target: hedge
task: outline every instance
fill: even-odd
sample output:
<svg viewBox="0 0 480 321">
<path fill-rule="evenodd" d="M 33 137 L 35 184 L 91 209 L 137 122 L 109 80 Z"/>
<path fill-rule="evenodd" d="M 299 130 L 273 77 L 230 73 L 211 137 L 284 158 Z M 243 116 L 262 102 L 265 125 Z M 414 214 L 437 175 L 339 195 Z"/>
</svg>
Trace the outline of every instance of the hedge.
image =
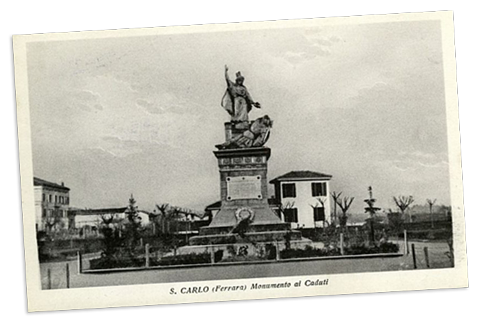
<svg viewBox="0 0 480 321">
<path fill-rule="evenodd" d="M 327 256 L 333 256 L 340 255 L 339 249 L 320 249 L 314 248 L 310 246 L 307 246 L 303 249 L 285 249 L 279 252 L 282 259 L 295 258 L 322 257 Z"/>
<path fill-rule="evenodd" d="M 340 249 L 336 248 L 332 249 L 326 248 L 320 249 L 314 248 L 310 246 L 307 246 L 303 249 L 285 249 L 280 252 L 280 256 L 282 259 L 295 258 L 325 257 L 328 256 L 341 256 Z M 349 247 L 345 247 L 344 252 L 345 255 L 373 254 L 382 253 L 396 253 L 399 251 L 399 247 L 397 244 L 386 242 L 388 243 L 383 243 L 378 246 L 354 245 Z"/>
</svg>

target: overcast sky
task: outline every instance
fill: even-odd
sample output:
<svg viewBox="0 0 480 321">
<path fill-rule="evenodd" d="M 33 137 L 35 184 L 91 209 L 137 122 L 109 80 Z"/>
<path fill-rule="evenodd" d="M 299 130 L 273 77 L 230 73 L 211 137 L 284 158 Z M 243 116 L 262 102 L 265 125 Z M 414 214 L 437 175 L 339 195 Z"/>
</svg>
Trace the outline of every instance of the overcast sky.
<svg viewBox="0 0 480 321">
<path fill-rule="evenodd" d="M 426 198 L 438 198 L 437 203 L 449 205 L 448 149 L 447 142 L 440 23 L 434 21 L 325 26 L 321 27 L 238 31 L 29 43 L 27 50 L 34 174 L 43 179 L 65 183 L 70 189 L 72 206 L 89 207 L 126 206 L 130 193 L 134 194 L 140 208 L 151 211 L 156 203 L 167 203 L 199 209 L 219 199 L 219 177 L 216 159 L 213 154 L 214 145 L 224 141 L 223 123 L 230 118 L 219 104 L 225 90 L 224 65 L 229 64 L 231 79 L 239 69 L 245 77 L 245 84 L 255 100 L 261 102 L 262 109 L 250 112 L 251 120 L 267 114 L 275 121 L 268 145 L 272 150 L 269 166 L 269 179 L 293 170 L 313 170 L 333 175 L 331 189 L 355 197 L 353 212 L 363 212 L 363 199 L 368 196 L 367 187 L 372 184 L 380 208 L 393 208 L 392 195 L 414 195 L 417 204 L 424 204 Z"/>
</svg>

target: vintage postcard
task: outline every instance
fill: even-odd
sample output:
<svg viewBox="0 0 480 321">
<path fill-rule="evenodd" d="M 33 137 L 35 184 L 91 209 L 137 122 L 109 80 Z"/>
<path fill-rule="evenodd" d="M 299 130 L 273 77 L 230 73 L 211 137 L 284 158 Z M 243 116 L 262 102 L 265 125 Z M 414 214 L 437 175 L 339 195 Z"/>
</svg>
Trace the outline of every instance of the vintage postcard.
<svg viewBox="0 0 480 321">
<path fill-rule="evenodd" d="M 13 37 L 18 118 L 28 311 L 39 311 L 377 292 L 468 287 L 452 11 L 210 25 L 27 35 Z"/>
</svg>

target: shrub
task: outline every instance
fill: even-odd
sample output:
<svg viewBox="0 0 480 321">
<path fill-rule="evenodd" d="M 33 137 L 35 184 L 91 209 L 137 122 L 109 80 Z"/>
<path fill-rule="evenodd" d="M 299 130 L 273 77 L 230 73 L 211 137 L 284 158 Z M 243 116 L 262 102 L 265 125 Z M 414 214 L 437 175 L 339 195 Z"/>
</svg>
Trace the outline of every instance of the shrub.
<svg viewBox="0 0 480 321">
<path fill-rule="evenodd" d="M 195 245 L 208 245 L 212 243 L 215 244 L 233 244 L 237 242 L 235 235 L 226 235 L 222 236 L 217 236 L 214 240 L 210 240 L 206 238 L 197 240 L 196 241 Z"/>
<path fill-rule="evenodd" d="M 367 246 L 364 244 L 355 244 L 344 249 L 344 253 L 347 255 L 351 255 L 368 254 L 378 253 L 375 248 L 376 247 L 371 247 Z"/>
<path fill-rule="evenodd" d="M 229 255 L 230 256 L 236 256 L 236 249 L 234 245 L 228 245 L 227 248 L 227 252 Z"/>
<path fill-rule="evenodd" d="M 382 253 L 397 253 L 400 247 L 396 244 L 388 242 L 385 243 L 382 243 L 378 246 L 368 246 L 364 244 L 358 244 L 345 248 L 344 254 L 348 255 L 371 254 Z"/>
<path fill-rule="evenodd" d="M 293 258 L 299 258 L 318 257 L 331 256 L 340 255 L 340 253 L 338 249 L 330 249 L 326 248 L 322 249 L 313 248 L 313 247 L 307 245 L 304 249 L 285 249 L 280 252 L 280 256 L 282 259 Z"/>
<path fill-rule="evenodd" d="M 214 257 L 214 261 L 215 263 L 221 261 L 223 257 L 223 250 L 217 250 L 216 252 L 215 250 Z"/>
<path fill-rule="evenodd" d="M 270 243 L 269 243 L 265 245 L 265 249 L 266 255 L 265 255 L 267 260 L 272 260 L 276 259 L 277 250 L 276 246 Z"/>
<path fill-rule="evenodd" d="M 245 256 L 233 256 L 227 257 L 221 260 L 221 262 L 243 262 L 254 261 L 258 261 L 263 260 L 263 259 L 255 255 L 247 255 Z"/>
<path fill-rule="evenodd" d="M 380 253 L 397 253 L 399 250 L 399 246 L 396 244 L 389 242 L 385 242 L 387 243 L 381 243 L 379 247 Z"/>
<path fill-rule="evenodd" d="M 141 267 L 145 265 L 144 259 L 140 259 L 127 257 L 104 256 L 100 258 L 90 260 L 90 269 L 103 269 L 122 268 L 137 267 Z"/>
<path fill-rule="evenodd" d="M 180 255 L 164 257 L 157 262 L 153 262 L 152 266 L 153 265 L 167 266 L 174 265 L 202 264 L 211 263 L 210 253 L 206 252 L 202 253 L 192 253 Z M 220 258 L 220 253 L 216 255 Z M 223 250 L 221 254 L 223 257 Z"/>
</svg>

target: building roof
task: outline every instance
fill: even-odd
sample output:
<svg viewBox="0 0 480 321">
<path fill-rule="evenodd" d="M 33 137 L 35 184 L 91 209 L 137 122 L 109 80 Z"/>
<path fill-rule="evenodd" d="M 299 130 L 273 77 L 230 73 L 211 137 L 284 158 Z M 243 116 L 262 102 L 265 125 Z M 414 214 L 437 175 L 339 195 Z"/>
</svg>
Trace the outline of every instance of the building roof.
<svg viewBox="0 0 480 321">
<path fill-rule="evenodd" d="M 308 180 L 329 179 L 333 176 L 331 175 L 318 172 L 303 170 L 299 171 L 291 171 L 283 175 L 279 176 L 269 182 L 272 184 L 282 181 L 291 181 Z"/>
<path fill-rule="evenodd" d="M 66 186 L 51 182 L 35 177 L 34 178 L 34 186 L 44 186 L 52 188 L 61 189 L 67 191 L 71 190 L 67 187 Z"/>
<path fill-rule="evenodd" d="M 127 207 L 122 207 L 120 208 L 108 208 L 88 209 L 77 209 L 71 210 L 72 213 L 76 215 L 96 215 L 111 214 L 115 214 L 124 213 L 127 209 Z"/>
<path fill-rule="evenodd" d="M 206 211 L 211 210 L 217 210 L 221 208 L 221 202 L 220 200 L 216 202 L 209 205 L 205 208 Z M 277 199 L 273 198 L 269 198 L 268 201 L 269 206 L 272 207 L 279 206 L 280 204 Z"/>
</svg>

